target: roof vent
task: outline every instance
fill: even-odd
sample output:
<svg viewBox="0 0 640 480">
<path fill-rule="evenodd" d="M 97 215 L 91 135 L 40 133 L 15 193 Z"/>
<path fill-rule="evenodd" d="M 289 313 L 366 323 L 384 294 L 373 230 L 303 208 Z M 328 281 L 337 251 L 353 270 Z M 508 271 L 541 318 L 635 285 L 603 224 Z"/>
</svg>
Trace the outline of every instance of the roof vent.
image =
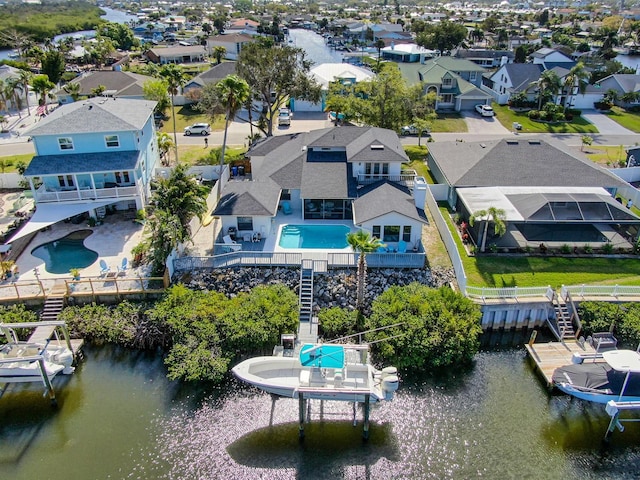
<svg viewBox="0 0 640 480">
<path fill-rule="evenodd" d="M 540 141 L 538 140 L 529 140 L 529 144 L 532 145 L 540 145 Z"/>
<path fill-rule="evenodd" d="M 507 145 L 518 145 L 518 141 L 514 140 L 508 140 L 506 141 Z"/>
<path fill-rule="evenodd" d="M 93 107 L 93 105 L 88 105 L 88 109 L 91 110 Z"/>
<path fill-rule="evenodd" d="M 303 152 L 307 150 L 307 146 L 303 146 L 302 149 Z"/>
<path fill-rule="evenodd" d="M 480 143 L 480 147 L 484 149 L 485 147 L 486 149 L 486 144 L 482 143 Z"/>
<path fill-rule="evenodd" d="M 380 144 L 372 144 L 371 146 L 371 150 L 384 150 L 384 145 Z"/>
</svg>

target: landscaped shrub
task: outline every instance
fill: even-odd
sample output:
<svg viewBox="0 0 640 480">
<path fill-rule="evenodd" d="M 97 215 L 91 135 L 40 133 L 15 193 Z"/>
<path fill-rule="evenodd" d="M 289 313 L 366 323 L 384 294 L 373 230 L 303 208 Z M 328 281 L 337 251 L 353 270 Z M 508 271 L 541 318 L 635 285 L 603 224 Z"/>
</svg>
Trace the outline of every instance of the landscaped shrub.
<svg viewBox="0 0 640 480">
<path fill-rule="evenodd" d="M 533 111 L 529 111 L 528 114 L 529 119 L 533 120 L 537 120 L 541 118 L 540 117 L 541 112 L 537 110 L 531 110 Z"/>
<path fill-rule="evenodd" d="M 602 248 L 603 253 L 608 254 L 612 254 L 614 250 L 614 247 L 612 243 L 608 242 L 609 243 L 605 243 Z"/>
<path fill-rule="evenodd" d="M 624 346 L 631 349 L 636 349 L 640 343 L 640 304 L 636 303 L 629 303 L 622 305 L 620 309 L 622 313 L 621 318 L 617 323 L 615 332 L 619 341 Z"/>
<path fill-rule="evenodd" d="M 613 103 L 612 102 L 601 100 L 603 101 L 598 101 L 594 103 L 595 108 L 599 110 L 609 110 L 613 107 Z"/>
<path fill-rule="evenodd" d="M 38 321 L 38 315 L 33 311 L 28 309 L 22 304 L 15 304 L 17 305 L 5 306 L 0 306 L 0 323 L 19 323 L 34 322 Z M 26 340 L 33 330 L 31 329 L 15 329 L 15 332 L 19 340 Z M 5 335 L 0 335 L 0 344 L 6 343 L 6 339 Z"/>
<path fill-rule="evenodd" d="M 587 244 L 585 244 L 583 248 L 584 248 L 584 253 L 588 254 L 592 254 L 593 252 L 593 247 L 591 245 Z"/>
<path fill-rule="evenodd" d="M 330 340 L 350 335 L 357 333 L 358 314 L 357 310 L 350 310 L 337 307 L 325 309 L 320 310 L 318 314 L 319 326 L 322 332 L 322 335 L 325 340 Z"/>
<path fill-rule="evenodd" d="M 582 333 L 585 337 L 598 332 L 605 332 L 609 330 L 619 314 L 619 309 L 618 305 L 608 302 L 581 302 L 578 308 L 578 312 L 583 328 Z"/>
<path fill-rule="evenodd" d="M 563 254 L 567 254 L 571 253 L 571 247 L 567 244 L 563 244 L 560 248 L 561 253 Z"/>
</svg>

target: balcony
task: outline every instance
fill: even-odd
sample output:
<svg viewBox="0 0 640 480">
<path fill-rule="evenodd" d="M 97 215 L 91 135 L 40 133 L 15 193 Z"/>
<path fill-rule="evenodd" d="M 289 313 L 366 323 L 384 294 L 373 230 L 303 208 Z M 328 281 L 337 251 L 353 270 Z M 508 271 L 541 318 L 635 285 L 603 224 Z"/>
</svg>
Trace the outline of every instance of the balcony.
<svg viewBox="0 0 640 480">
<path fill-rule="evenodd" d="M 358 174 L 358 185 L 366 185 L 384 180 L 402 185 L 408 188 L 413 188 L 415 178 L 418 173 L 414 170 L 404 170 L 401 174 L 397 175 L 385 174 Z"/>
<path fill-rule="evenodd" d="M 56 190 L 48 189 L 43 185 L 36 190 L 35 197 L 36 203 L 59 202 L 66 202 L 82 200 L 110 199 L 112 198 L 117 199 L 121 198 L 128 199 L 135 197 L 139 194 L 139 185 L 120 186 L 116 185 L 112 187 L 91 189 L 90 187 L 80 189 L 72 187 L 66 189 L 62 188 Z"/>
</svg>

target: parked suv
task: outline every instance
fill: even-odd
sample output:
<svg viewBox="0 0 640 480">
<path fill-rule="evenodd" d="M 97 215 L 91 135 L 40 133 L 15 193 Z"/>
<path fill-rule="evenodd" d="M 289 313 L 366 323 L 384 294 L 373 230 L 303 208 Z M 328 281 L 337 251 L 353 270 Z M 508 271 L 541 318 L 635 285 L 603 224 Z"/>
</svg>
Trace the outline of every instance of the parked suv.
<svg viewBox="0 0 640 480">
<path fill-rule="evenodd" d="M 492 117 L 494 116 L 494 112 L 491 106 L 487 105 L 477 104 L 479 105 L 475 105 L 475 110 L 481 115 L 485 117 Z"/>
<path fill-rule="evenodd" d="M 196 135 L 201 135 L 205 136 L 210 134 L 210 125 L 206 123 L 197 123 L 190 126 L 184 128 L 184 135 L 188 136 L 193 134 Z"/>
<path fill-rule="evenodd" d="M 278 121 L 278 125 L 281 126 L 290 126 L 291 122 L 291 119 L 292 115 L 289 109 L 284 107 L 279 109 Z"/>
</svg>

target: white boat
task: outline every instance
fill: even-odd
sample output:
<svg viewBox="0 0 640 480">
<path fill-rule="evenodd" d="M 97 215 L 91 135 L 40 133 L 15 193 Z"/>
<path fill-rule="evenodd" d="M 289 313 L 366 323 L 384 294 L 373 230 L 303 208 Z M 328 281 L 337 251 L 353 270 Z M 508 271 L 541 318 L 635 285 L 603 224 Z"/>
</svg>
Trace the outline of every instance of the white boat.
<svg viewBox="0 0 640 480">
<path fill-rule="evenodd" d="M 605 404 L 612 400 L 616 402 L 640 402 L 640 353 L 636 351 L 623 349 L 606 351 L 591 358 L 579 359 L 580 363 L 576 363 L 558 368 L 553 373 L 553 382 L 556 387 L 563 392 L 586 401 Z"/>
<path fill-rule="evenodd" d="M 74 372 L 72 352 L 67 347 L 50 345 L 44 346 L 34 344 L 17 342 L 19 343 L 10 343 L 0 346 L 0 383 L 13 383 L 38 381 L 43 379 L 39 362 L 41 358 L 49 381 L 59 373 L 70 374 Z"/>
<path fill-rule="evenodd" d="M 232 368 L 233 374 L 241 380 L 269 393 L 284 397 L 294 398 L 302 394 L 304 398 L 311 399 L 365 402 L 367 397 L 372 403 L 384 400 L 390 401 L 399 384 L 396 367 L 388 367 L 378 371 L 368 361 L 368 345 L 336 344 L 304 344 L 297 355 L 285 356 L 267 356 L 255 357 L 244 361 Z"/>
</svg>

